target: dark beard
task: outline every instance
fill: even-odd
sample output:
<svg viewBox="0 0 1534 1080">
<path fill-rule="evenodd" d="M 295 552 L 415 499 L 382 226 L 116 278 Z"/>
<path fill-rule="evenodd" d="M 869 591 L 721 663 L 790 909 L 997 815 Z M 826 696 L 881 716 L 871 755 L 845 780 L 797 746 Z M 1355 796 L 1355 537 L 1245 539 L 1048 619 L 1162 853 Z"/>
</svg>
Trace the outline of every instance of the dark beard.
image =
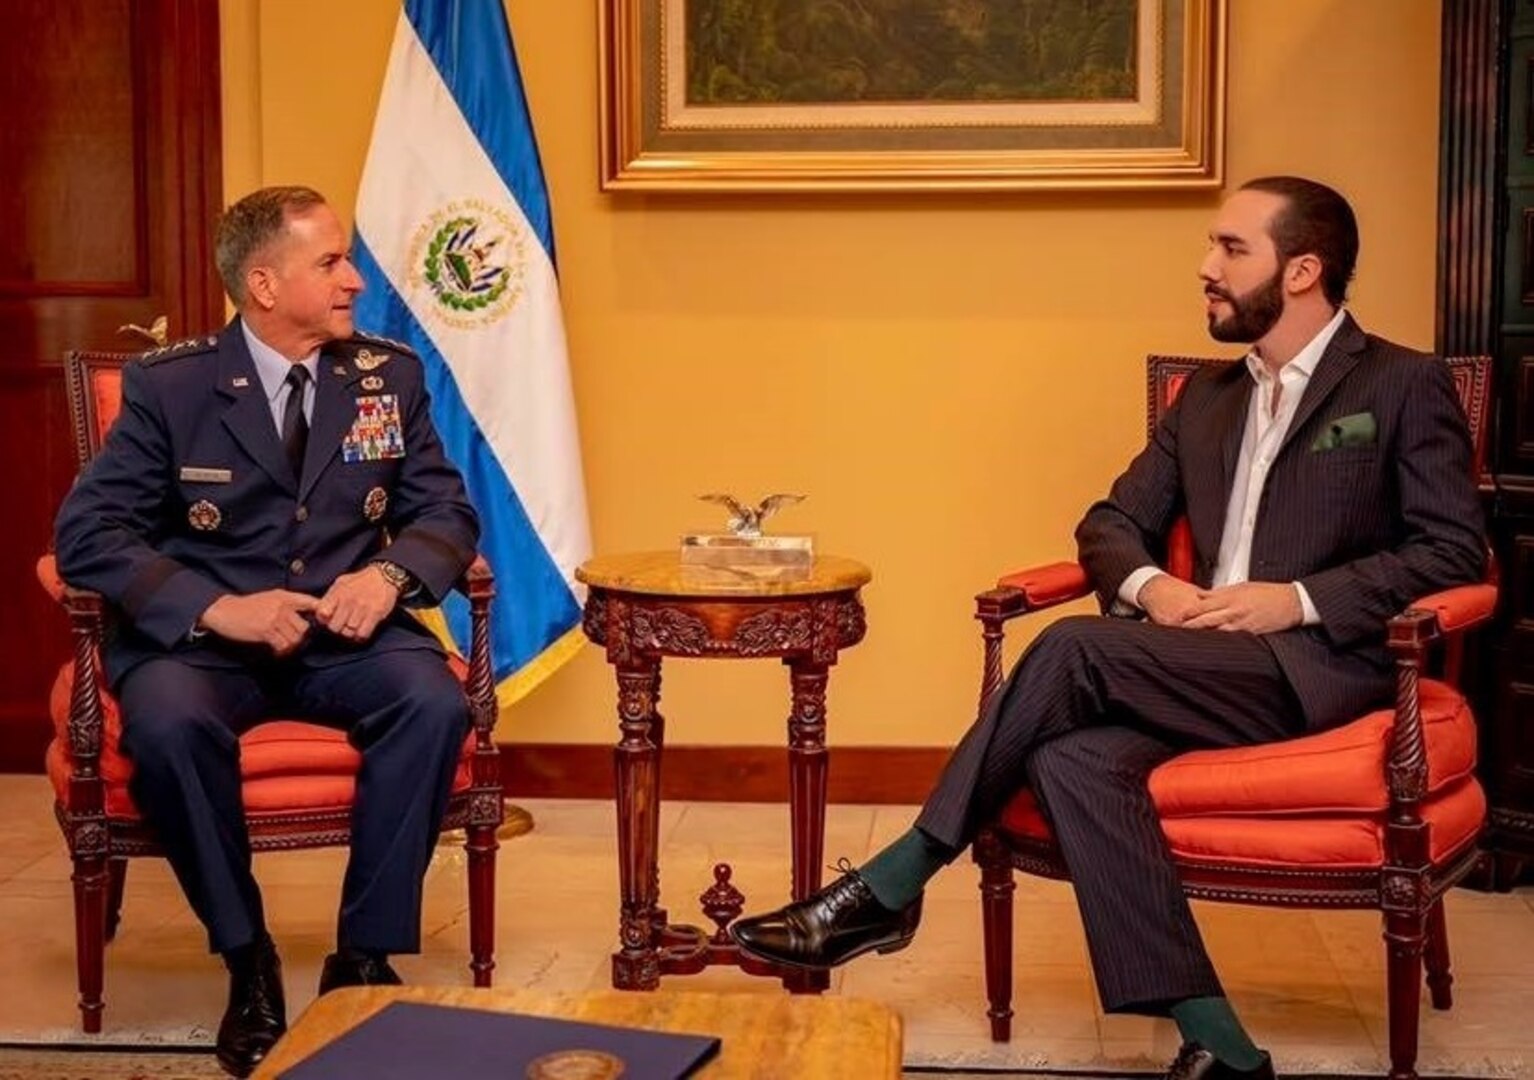
<svg viewBox="0 0 1534 1080">
<path fill-rule="evenodd" d="M 1220 342 L 1250 344 L 1263 338 L 1276 324 L 1283 312 L 1284 300 L 1282 286 L 1283 267 L 1281 266 L 1270 279 L 1238 298 L 1222 290 L 1216 290 L 1216 295 L 1228 302 L 1232 309 L 1232 314 L 1220 322 L 1212 311 L 1208 317 L 1210 336 Z"/>
</svg>

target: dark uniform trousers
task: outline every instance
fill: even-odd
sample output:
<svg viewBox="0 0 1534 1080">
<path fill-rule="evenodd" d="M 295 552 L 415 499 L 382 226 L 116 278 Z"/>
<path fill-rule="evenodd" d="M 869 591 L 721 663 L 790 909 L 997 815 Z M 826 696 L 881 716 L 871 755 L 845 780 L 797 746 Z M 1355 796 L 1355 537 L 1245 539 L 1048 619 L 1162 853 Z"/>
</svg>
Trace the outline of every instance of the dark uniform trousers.
<svg viewBox="0 0 1534 1080">
<path fill-rule="evenodd" d="M 1036 640 L 955 751 L 915 825 L 935 839 L 961 850 L 1026 781 L 1037 797 L 1072 876 L 1104 1009 L 1160 1015 L 1176 1000 L 1223 993 L 1178 879 L 1147 785 L 1153 768 L 1183 750 L 1260 744 L 1303 734 L 1307 726 L 1298 699 L 1266 642 L 1249 633 L 1173 628 L 1114 618 L 1080 616 L 1054 623 Z M 1381 695 L 1388 695 L 1390 685 L 1382 672 Z"/>
<path fill-rule="evenodd" d="M 353 810 L 350 860 L 344 879 L 337 940 L 343 946 L 394 953 L 418 952 L 422 887 L 470 719 L 465 692 L 436 651 L 420 648 L 366 651 L 345 662 L 310 668 L 297 661 L 261 661 L 241 668 L 197 666 L 167 655 L 134 666 L 117 687 L 124 727 L 121 745 L 136 767 L 129 791 L 162 845 L 193 908 L 208 929 L 211 949 L 222 952 L 251 942 L 264 928 L 261 897 L 251 870 L 251 850 L 242 807 L 238 736 L 263 717 L 288 716 L 344 729 L 362 757 Z"/>
</svg>

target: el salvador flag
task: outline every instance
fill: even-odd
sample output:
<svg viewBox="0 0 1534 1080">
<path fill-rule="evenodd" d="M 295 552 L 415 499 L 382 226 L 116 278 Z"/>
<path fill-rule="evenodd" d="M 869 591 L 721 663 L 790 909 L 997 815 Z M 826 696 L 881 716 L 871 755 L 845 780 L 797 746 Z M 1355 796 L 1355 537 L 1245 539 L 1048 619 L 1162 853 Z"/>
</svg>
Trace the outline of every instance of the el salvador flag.
<svg viewBox="0 0 1534 1080">
<path fill-rule="evenodd" d="M 492 626 L 493 660 L 502 706 L 524 695 L 580 648 L 580 603 L 572 572 L 591 552 L 577 432 L 558 293 L 549 202 L 502 0 L 405 0 L 396 30 L 357 204 L 353 257 L 368 286 L 355 307 L 358 328 L 405 342 L 423 357 L 435 424 L 453 461 L 460 468 L 483 525 L 481 548 L 497 577 Z M 456 593 L 444 607 L 448 629 L 462 652 L 468 645 L 468 605 Z"/>
</svg>

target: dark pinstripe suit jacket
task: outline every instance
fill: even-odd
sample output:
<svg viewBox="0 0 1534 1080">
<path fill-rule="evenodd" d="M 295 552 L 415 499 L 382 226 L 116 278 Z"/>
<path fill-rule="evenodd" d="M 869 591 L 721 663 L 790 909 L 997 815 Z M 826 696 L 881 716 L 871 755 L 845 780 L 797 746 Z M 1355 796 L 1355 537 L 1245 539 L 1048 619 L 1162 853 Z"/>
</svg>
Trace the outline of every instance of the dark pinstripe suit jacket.
<svg viewBox="0 0 1534 1080">
<path fill-rule="evenodd" d="M 1483 579 L 1485 552 L 1482 516 L 1473 478 L 1471 438 L 1450 374 L 1443 362 L 1364 333 L 1350 315 L 1345 318 L 1313 373 L 1266 481 L 1255 524 L 1249 578 L 1254 581 L 1302 582 L 1322 623 L 1265 637 L 1302 703 L 1308 727 L 1319 728 L 1346 720 L 1389 699 L 1392 685 L 1384 638 L 1384 621 L 1427 592 Z M 1194 547 L 1196 584 L 1211 584 L 1254 382 L 1243 363 L 1196 374 L 1106 498 L 1093 505 L 1076 531 L 1079 555 L 1106 611 L 1127 575 L 1140 566 L 1164 561 L 1164 539 L 1177 516 L 1188 515 Z M 1335 420 L 1372 413 L 1376 433 L 1372 442 L 1322 449 Z"/>
</svg>

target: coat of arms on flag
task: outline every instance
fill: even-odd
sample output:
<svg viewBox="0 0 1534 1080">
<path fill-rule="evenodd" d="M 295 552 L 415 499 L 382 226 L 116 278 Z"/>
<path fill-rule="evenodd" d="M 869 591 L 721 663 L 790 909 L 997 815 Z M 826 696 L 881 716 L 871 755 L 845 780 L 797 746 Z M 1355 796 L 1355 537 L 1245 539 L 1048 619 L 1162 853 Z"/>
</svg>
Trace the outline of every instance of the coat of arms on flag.
<svg viewBox="0 0 1534 1080">
<path fill-rule="evenodd" d="M 442 321 L 465 329 L 486 324 L 509 312 L 522 297 L 527 266 L 527 227 L 499 208 L 477 200 L 455 200 L 430 215 L 416 231 L 409 250 L 410 283 L 414 291 L 426 290 L 435 304 L 416 294 L 411 297 L 413 309 L 428 311 Z"/>
</svg>

